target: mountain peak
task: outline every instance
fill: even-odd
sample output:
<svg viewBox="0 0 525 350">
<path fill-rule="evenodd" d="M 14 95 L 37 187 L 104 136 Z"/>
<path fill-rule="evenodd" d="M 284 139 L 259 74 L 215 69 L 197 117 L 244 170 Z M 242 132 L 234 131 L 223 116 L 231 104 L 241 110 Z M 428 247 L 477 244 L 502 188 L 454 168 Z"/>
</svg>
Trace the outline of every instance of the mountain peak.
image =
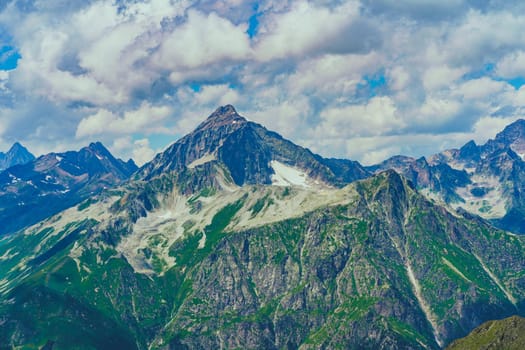
<svg viewBox="0 0 525 350">
<path fill-rule="evenodd" d="M 101 142 L 97 141 L 98 142 L 93 142 L 89 144 L 88 148 L 96 152 L 106 153 L 109 152 L 107 149 Z"/>
<path fill-rule="evenodd" d="M 473 140 L 471 140 L 459 149 L 459 156 L 461 159 L 468 160 L 474 160 L 479 161 L 480 154 L 480 150 L 479 148 Z"/>
<path fill-rule="evenodd" d="M 219 127 L 225 125 L 241 123 L 246 123 L 247 121 L 244 117 L 240 116 L 232 105 L 226 105 L 218 108 L 198 127 L 198 129 L 209 128 L 214 128 Z"/>
<path fill-rule="evenodd" d="M 29 162 L 35 159 L 34 155 L 28 151 L 25 147 L 18 142 L 15 142 L 6 154 L 0 152 L 0 169 L 6 169 L 12 166 L 20 164 L 24 164 Z"/>
<path fill-rule="evenodd" d="M 228 104 L 228 105 L 218 107 L 209 117 L 210 118 L 224 117 L 233 116 L 238 116 L 238 114 L 236 110 L 233 105 Z"/>
<path fill-rule="evenodd" d="M 25 153 L 29 153 L 29 152 L 23 145 L 18 142 L 15 142 L 11 147 L 8 152 L 9 153 L 20 152 Z"/>
<path fill-rule="evenodd" d="M 509 144 L 514 142 L 520 139 L 525 139 L 525 119 L 519 119 L 505 127 L 503 131 L 502 131 L 496 135 L 496 140 L 504 142 Z"/>
<path fill-rule="evenodd" d="M 212 114 L 193 131 L 173 144 L 165 151 L 159 154 L 149 163 L 142 168 L 140 176 L 146 180 L 167 171 L 192 172 L 197 167 L 204 171 L 204 167 L 208 167 L 208 179 L 213 183 L 215 174 L 211 175 L 210 164 L 219 164 L 228 172 L 228 176 L 236 185 L 253 184 L 269 185 L 275 181 L 276 171 L 272 165 L 272 161 L 277 161 L 289 170 L 295 173 L 300 173 L 318 183 L 340 186 L 345 186 L 348 182 L 366 177 L 369 173 L 356 162 L 334 159 L 328 160 L 314 154 L 256 123 L 247 121 L 244 117 L 240 116 L 232 105 L 226 105 L 216 109 Z M 203 176 L 199 175 L 198 181 L 194 184 L 204 184 Z"/>
<path fill-rule="evenodd" d="M 16 142 L 11 146 L 10 151 L 13 150 L 21 149 L 25 149 L 24 145 L 23 147 L 18 141 Z"/>
</svg>

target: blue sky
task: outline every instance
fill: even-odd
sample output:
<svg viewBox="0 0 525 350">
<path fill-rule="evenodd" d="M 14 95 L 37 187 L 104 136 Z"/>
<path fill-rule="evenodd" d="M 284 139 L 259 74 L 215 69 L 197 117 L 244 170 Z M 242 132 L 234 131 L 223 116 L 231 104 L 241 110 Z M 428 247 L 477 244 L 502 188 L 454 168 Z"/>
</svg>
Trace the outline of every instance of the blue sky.
<svg viewBox="0 0 525 350">
<path fill-rule="evenodd" d="M 518 1 L 488 0 L 383 0 L 251 1 L 229 0 L 106 0 L 8 0 L 0 2 L 0 150 L 6 150 L 15 141 L 20 141 L 36 154 L 79 148 L 99 139 L 116 155 L 143 163 L 169 144 L 190 131 L 219 106 L 230 103 L 243 115 L 324 156 L 349 158 L 370 164 L 396 154 L 427 155 L 474 140 L 484 142 L 507 124 L 524 116 L 525 96 L 525 5 Z"/>
</svg>

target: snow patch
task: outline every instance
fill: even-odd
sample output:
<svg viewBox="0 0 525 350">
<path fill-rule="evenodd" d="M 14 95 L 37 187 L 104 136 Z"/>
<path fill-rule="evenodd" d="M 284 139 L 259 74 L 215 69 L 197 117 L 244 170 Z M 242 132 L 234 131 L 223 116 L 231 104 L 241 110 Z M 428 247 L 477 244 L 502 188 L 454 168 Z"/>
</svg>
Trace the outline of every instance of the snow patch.
<svg viewBox="0 0 525 350">
<path fill-rule="evenodd" d="M 172 203 L 163 208 L 137 220 L 133 227 L 133 233 L 123 238 L 116 248 L 116 250 L 124 255 L 136 272 L 147 274 L 155 273 L 151 259 L 147 259 L 144 254 L 145 249 L 151 250 L 157 259 L 163 263 L 168 268 L 176 264 L 175 259 L 169 255 L 169 248 L 174 242 L 182 237 L 184 233 L 184 224 L 187 218 L 190 214 L 191 209 L 186 203 L 186 198 L 182 196 L 177 196 Z"/>
<path fill-rule="evenodd" d="M 303 171 L 299 169 L 282 163 L 274 160 L 271 160 L 270 165 L 276 174 L 271 175 L 272 185 L 279 186 L 298 186 L 307 188 L 311 187 L 308 175 Z"/>
<path fill-rule="evenodd" d="M 11 178 L 11 182 L 12 184 L 22 181 L 20 180 L 22 179 L 18 178 L 10 173 L 7 175 Z"/>
<path fill-rule="evenodd" d="M 206 239 L 206 235 L 203 231 L 203 235 L 201 239 L 199 240 L 198 249 L 203 249 L 205 247 Z"/>
<path fill-rule="evenodd" d="M 59 163 L 62 159 L 63 161 L 63 157 L 56 155 L 55 158 Z"/>
<path fill-rule="evenodd" d="M 472 184 L 457 189 L 456 192 L 464 201 L 464 203 L 457 202 L 455 203 L 450 203 L 453 209 L 460 207 L 468 211 L 476 214 L 486 219 L 502 218 L 506 213 L 506 200 L 503 194 L 502 184 L 500 182 L 497 177 L 489 177 L 476 175 L 472 177 Z M 481 196 L 474 196 L 471 191 L 476 188 L 483 188 L 488 192 Z"/>
</svg>

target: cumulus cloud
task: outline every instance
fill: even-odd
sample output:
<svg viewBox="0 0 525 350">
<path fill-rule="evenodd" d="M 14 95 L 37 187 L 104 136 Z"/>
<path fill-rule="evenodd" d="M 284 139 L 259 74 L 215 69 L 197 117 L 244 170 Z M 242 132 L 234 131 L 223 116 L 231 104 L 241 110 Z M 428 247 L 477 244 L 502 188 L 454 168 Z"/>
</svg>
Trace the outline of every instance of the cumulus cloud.
<svg viewBox="0 0 525 350">
<path fill-rule="evenodd" d="M 454 84 L 457 80 L 467 73 L 467 67 L 455 68 L 451 68 L 444 65 L 430 66 L 424 73 L 423 78 L 423 85 L 425 89 L 431 91 L 444 88 L 449 87 Z"/>
<path fill-rule="evenodd" d="M 363 136 L 387 134 L 403 128 L 406 124 L 399 116 L 395 105 L 392 99 L 388 97 L 374 97 L 366 104 L 345 106 L 328 108 L 321 112 L 321 123 L 316 129 L 316 133 L 320 133 L 328 137 L 342 137 Z"/>
<path fill-rule="evenodd" d="M 461 15 L 468 7 L 465 0 L 428 0 L 424 1 L 412 0 L 364 0 L 363 3 L 372 11 L 379 14 L 398 15 L 404 16 L 418 20 L 430 20 L 432 21 L 441 20 Z M 480 4 L 484 1 L 478 1 Z"/>
<path fill-rule="evenodd" d="M 506 55 L 497 63 L 496 72 L 499 76 L 507 78 L 513 78 L 521 76 L 521 77 L 525 76 L 525 51 L 517 50 Z"/>
<path fill-rule="evenodd" d="M 289 11 L 266 18 L 260 30 L 261 38 L 256 47 L 256 59 L 264 61 L 309 53 L 315 50 L 345 52 L 365 50 L 368 43 L 366 43 L 362 34 L 357 40 L 358 35 L 352 36 L 352 28 L 356 35 L 361 30 L 365 35 L 370 28 L 361 28 L 356 22 L 359 11 L 358 3 L 351 1 L 333 9 L 315 6 L 308 2 L 303 1 L 295 3 Z"/>
<path fill-rule="evenodd" d="M 473 79 L 465 82 L 459 87 L 458 91 L 465 99 L 470 100 L 478 100 L 485 101 L 485 99 L 495 96 L 503 92 L 507 89 L 511 88 L 507 83 L 493 80 L 487 77 L 477 79 Z"/>
<path fill-rule="evenodd" d="M 287 90 L 296 94 L 305 93 L 314 93 L 318 96 L 322 96 L 327 97 L 335 95 L 340 95 L 348 96 L 354 93 L 358 84 L 362 81 L 363 75 L 372 74 L 381 66 L 381 57 L 375 53 L 363 54 L 365 55 L 353 54 L 339 55 L 329 54 L 306 60 L 298 64 L 297 68 L 288 78 L 286 83 Z"/>
<path fill-rule="evenodd" d="M 224 60 L 237 60 L 245 58 L 250 52 L 250 46 L 248 37 L 245 32 L 247 28 L 244 24 L 240 25 L 236 25 L 214 13 L 207 14 L 203 14 L 197 11 L 189 10 L 187 21 L 166 36 L 153 58 L 159 66 L 165 69 L 177 70 L 181 69 L 190 69 Z"/>
<path fill-rule="evenodd" d="M 518 1 L 484 0 L 397 0 L 242 1 L 236 0 L 139 0 L 129 1 L 95 0 L 85 1 L 29 0 L 0 2 L 0 25 L 6 33 L 5 40 L 21 57 L 16 68 L 8 72 L 0 70 L 0 114 L 2 118 L 2 142 L 31 139 L 38 150 L 75 149 L 94 138 L 113 143 L 112 150 L 122 157 L 136 157 L 144 162 L 160 144 L 154 137 L 173 135 L 173 140 L 191 130 L 219 105 L 233 103 L 241 114 L 328 156 L 349 157 L 371 163 L 396 153 L 427 154 L 473 139 L 485 139 L 502 125 L 525 115 L 525 86 L 519 82 L 525 78 L 525 39 L 521 33 L 525 23 L 525 5 Z"/>
<path fill-rule="evenodd" d="M 166 106 L 157 107 L 145 102 L 138 109 L 125 112 L 122 116 L 105 109 L 101 109 L 95 113 L 81 120 L 77 127 L 76 134 L 78 138 L 89 136 L 104 134 L 130 134 L 139 132 L 150 133 L 156 131 L 156 132 L 165 130 L 160 124 L 172 112 L 170 108 Z"/>
<path fill-rule="evenodd" d="M 147 162 L 152 160 L 155 155 L 158 151 L 151 148 L 148 138 L 137 139 L 139 140 L 134 140 L 129 136 L 126 136 L 115 139 L 111 147 L 112 151 L 118 154 L 125 159 L 133 159 L 138 166 L 141 166 Z"/>
</svg>

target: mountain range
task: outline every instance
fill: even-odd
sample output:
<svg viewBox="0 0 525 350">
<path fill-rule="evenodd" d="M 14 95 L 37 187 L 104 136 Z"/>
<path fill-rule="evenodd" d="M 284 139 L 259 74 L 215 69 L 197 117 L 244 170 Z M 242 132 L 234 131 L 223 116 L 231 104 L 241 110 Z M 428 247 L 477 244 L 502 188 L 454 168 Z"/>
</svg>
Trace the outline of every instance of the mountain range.
<svg viewBox="0 0 525 350">
<path fill-rule="evenodd" d="M 519 174 L 518 137 L 508 145 L 497 138 L 484 146 L 470 145 L 465 151 L 447 151 L 428 160 L 398 157 L 368 169 L 353 161 L 323 158 L 240 116 L 232 106 L 220 107 L 188 135 L 179 140 L 123 181 L 32 225 L 0 239 L 0 343 L 0 347 L 116 349 L 197 349 L 220 348 L 266 349 L 438 349 L 463 336 L 487 320 L 525 314 L 525 238 L 493 226 L 504 221 L 488 221 L 466 205 L 454 207 L 454 202 L 467 203 L 462 189 L 487 188 L 499 188 L 504 194 L 507 187 L 480 185 L 483 174 L 497 174 L 496 163 L 514 167 L 499 172 L 498 182 L 520 179 L 507 174 Z M 480 150 L 479 164 L 474 170 L 466 160 L 469 149 Z M 502 163 L 482 162 L 497 153 Z"/>
<path fill-rule="evenodd" d="M 61 153 L 51 153 L 10 167 L 0 172 L 0 235 L 13 232 L 34 224 L 69 207 L 89 198 L 104 189 L 116 186 L 128 178 L 138 168 L 131 160 L 127 162 L 114 158 L 111 154 L 101 143 L 97 142 L 85 147 L 78 151 L 72 151 Z M 15 144 L 11 150 L 22 149 L 22 146 Z M 23 154 L 23 152 L 10 152 L 6 154 Z M 10 159 L 23 159 L 15 157 Z"/>
<path fill-rule="evenodd" d="M 459 149 L 453 149 L 445 151 L 427 158 L 423 157 L 418 159 L 402 156 L 393 157 L 377 165 L 367 168 L 373 172 L 378 172 L 387 169 L 394 169 L 412 181 L 421 192 L 431 199 L 456 209 L 461 208 L 473 214 L 478 215 L 488 220 L 495 226 L 515 233 L 525 234 L 525 120 L 518 120 L 508 126 L 493 139 L 482 145 L 478 145 L 472 140 Z"/>
</svg>

